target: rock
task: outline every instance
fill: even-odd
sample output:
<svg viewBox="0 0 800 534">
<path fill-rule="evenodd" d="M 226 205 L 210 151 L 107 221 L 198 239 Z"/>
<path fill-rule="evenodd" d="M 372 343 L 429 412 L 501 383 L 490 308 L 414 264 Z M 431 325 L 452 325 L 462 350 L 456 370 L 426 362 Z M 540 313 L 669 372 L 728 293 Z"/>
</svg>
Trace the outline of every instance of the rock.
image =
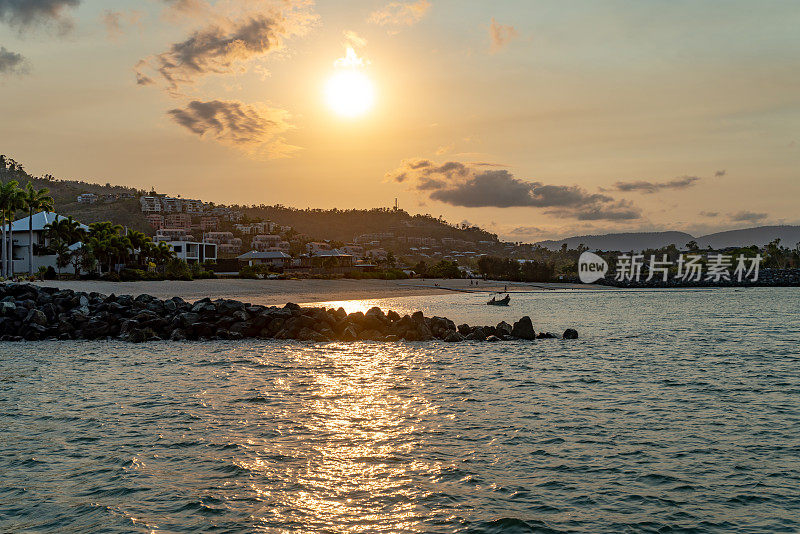
<svg viewBox="0 0 800 534">
<path fill-rule="evenodd" d="M 36 309 L 32 309 L 27 315 L 24 322 L 30 324 L 34 324 L 42 326 L 46 326 L 48 323 L 47 317 L 45 313 Z"/>
<path fill-rule="evenodd" d="M 461 324 L 463 325 L 459 325 L 457 329 L 459 334 L 463 336 L 465 336 L 471 333 L 472 329 L 468 324 Z"/>
<path fill-rule="evenodd" d="M 563 334 L 563 339 L 578 339 L 578 334 L 577 330 L 571 328 L 567 328 Z"/>
<path fill-rule="evenodd" d="M 536 334 L 533 328 L 532 322 L 529 316 L 525 316 L 518 321 L 514 323 L 511 333 L 512 336 L 521 339 L 532 340 L 536 339 Z"/>
<path fill-rule="evenodd" d="M 446 337 L 444 339 L 445 342 L 452 343 L 460 342 L 464 341 L 464 336 L 462 336 L 459 332 L 455 331 L 453 331 Z"/>
<path fill-rule="evenodd" d="M 486 339 L 487 342 L 497 342 L 501 341 L 501 338 L 500 338 L 495 335 L 490 335 L 492 336 L 488 336 Z"/>
<path fill-rule="evenodd" d="M 556 339 L 559 337 L 558 336 L 550 332 L 540 332 L 537 337 L 539 339 Z"/>
<path fill-rule="evenodd" d="M 16 309 L 16 305 L 13 301 L 13 297 L 6 297 L 12 299 L 11 301 L 5 301 L 0 302 L 0 315 L 4 316 L 8 316 L 13 314 Z"/>
<path fill-rule="evenodd" d="M 466 340 L 475 341 L 485 341 L 487 337 L 482 327 L 477 327 L 472 330 L 472 332 L 465 337 Z"/>
<path fill-rule="evenodd" d="M 497 334 L 501 334 L 507 336 L 513 335 L 512 334 L 513 327 L 504 320 L 497 325 L 495 329 Z"/>
</svg>

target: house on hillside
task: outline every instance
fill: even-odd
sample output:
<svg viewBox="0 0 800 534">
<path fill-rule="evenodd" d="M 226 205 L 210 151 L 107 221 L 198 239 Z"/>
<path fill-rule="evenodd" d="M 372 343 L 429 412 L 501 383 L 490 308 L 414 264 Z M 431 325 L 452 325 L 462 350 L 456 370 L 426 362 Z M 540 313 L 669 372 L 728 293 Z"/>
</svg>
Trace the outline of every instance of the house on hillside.
<svg viewBox="0 0 800 534">
<path fill-rule="evenodd" d="M 5 224 L 5 230 L 12 233 L 13 244 L 12 248 L 13 272 L 19 274 L 28 273 L 29 243 L 29 224 L 32 223 L 33 237 L 33 272 L 36 273 L 40 267 L 52 267 L 57 270 L 57 256 L 47 249 L 50 243 L 45 227 L 51 222 L 68 218 L 51 212 L 38 212 L 31 217 L 27 217 L 14 221 L 10 226 Z M 61 269 L 62 272 L 73 273 L 72 265 Z M 4 252 L 0 246 L 0 258 L 6 259 L 2 256 Z M 71 248 L 80 248 L 81 244 L 77 243 Z M 80 227 L 88 231 L 88 227 L 81 224 Z"/>
<path fill-rule="evenodd" d="M 93 204 L 97 202 L 98 198 L 97 194 L 91 193 L 85 193 L 77 196 L 77 202 L 83 204 Z"/>
</svg>

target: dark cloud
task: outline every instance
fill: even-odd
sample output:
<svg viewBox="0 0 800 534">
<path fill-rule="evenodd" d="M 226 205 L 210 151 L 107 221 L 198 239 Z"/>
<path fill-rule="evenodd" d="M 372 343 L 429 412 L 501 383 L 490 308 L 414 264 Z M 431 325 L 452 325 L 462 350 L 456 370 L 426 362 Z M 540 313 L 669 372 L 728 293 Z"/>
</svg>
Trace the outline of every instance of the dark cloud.
<svg viewBox="0 0 800 534">
<path fill-rule="evenodd" d="M 25 58 L 21 54 L 10 51 L 4 47 L 0 47 L 0 75 L 15 74 L 24 74 L 27 70 L 27 66 Z"/>
<path fill-rule="evenodd" d="M 701 210 L 700 215 L 704 217 L 709 217 L 713 218 L 719 216 L 719 212 L 702 211 Z"/>
<path fill-rule="evenodd" d="M 286 144 L 281 135 L 293 127 L 289 122 L 289 115 L 286 111 L 268 107 L 262 104 L 246 104 L 241 102 L 213 100 L 208 102 L 192 101 L 184 108 L 171 109 L 168 113 L 175 122 L 201 137 L 210 137 L 224 144 L 235 147 L 253 156 L 282 157 L 290 155 L 297 148 Z"/>
<path fill-rule="evenodd" d="M 728 215 L 730 220 L 736 222 L 745 222 L 756 223 L 762 221 L 768 217 L 768 213 L 759 213 L 747 211 L 742 211 Z"/>
<path fill-rule="evenodd" d="M 547 212 L 559 217 L 570 217 L 586 220 L 609 220 L 632 219 L 640 217 L 639 211 L 631 204 L 616 201 L 608 195 L 591 193 L 577 186 L 550 185 L 518 179 L 506 169 L 484 168 L 453 161 L 439 164 L 423 159 L 404 161 L 400 168 L 388 173 L 387 177 L 397 182 L 408 182 L 414 190 L 424 193 L 431 199 L 456 206 L 469 207 L 518 207 L 553 208 Z"/>
<path fill-rule="evenodd" d="M 161 77 L 170 91 L 175 92 L 180 85 L 192 83 L 197 78 L 207 74 L 224 74 L 244 71 L 248 61 L 283 48 L 283 38 L 302 32 L 308 19 L 298 16 L 288 17 L 278 13 L 268 14 L 259 13 L 245 18 L 237 22 L 222 20 L 203 29 L 196 31 L 186 40 L 172 45 L 168 51 L 141 62 L 137 66 L 137 77 L 151 79 L 153 78 L 143 72 L 145 67 L 152 69 L 157 75 Z"/>
<path fill-rule="evenodd" d="M 65 9 L 77 7 L 81 0 L 0 0 L 0 21 L 12 26 L 22 29 L 38 24 L 56 23 L 63 31 L 70 28 L 72 24 L 70 19 L 64 13 Z"/>
<path fill-rule="evenodd" d="M 626 182 L 619 181 L 615 185 L 615 190 L 624 192 L 641 192 L 649 194 L 655 193 L 665 189 L 684 189 L 694 185 L 702 178 L 694 176 L 683 176 L 669 181 L 663 182 L 640 181 Z"/>
</svg>

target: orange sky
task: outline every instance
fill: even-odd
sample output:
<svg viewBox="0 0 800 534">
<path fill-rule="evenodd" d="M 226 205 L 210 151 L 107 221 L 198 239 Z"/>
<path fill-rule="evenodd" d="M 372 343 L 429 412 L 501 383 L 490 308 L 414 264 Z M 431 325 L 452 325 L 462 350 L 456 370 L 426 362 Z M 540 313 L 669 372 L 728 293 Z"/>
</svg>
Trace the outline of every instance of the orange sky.
<svg viewBox="0 0 800 534">
<path fill-rule="evenodd" d="M 796 204 L 800 194 L 800 90 L 800 11 L 793 2 L 611 0 L 471 2 L 461 0 L 375 1 L 148 0 L 59 0 L 18 4 L 0 2 L 1 149 L 37 173 L 135 186 L 217 202 L 283 204 L 301 207 L 339 208 L 389 206 L 397 196 L 404 209 L 478 224 L 513 241 L 532 241 L 574 234 L 672 229 L 695 233 L 756 225 L 800 222 Z M 325 87 L 349 45 L 363 62 L 357 69 L 374 85 L 375 105 L 364 115 L 343 118 L 326 102 Z"/>
</svg>

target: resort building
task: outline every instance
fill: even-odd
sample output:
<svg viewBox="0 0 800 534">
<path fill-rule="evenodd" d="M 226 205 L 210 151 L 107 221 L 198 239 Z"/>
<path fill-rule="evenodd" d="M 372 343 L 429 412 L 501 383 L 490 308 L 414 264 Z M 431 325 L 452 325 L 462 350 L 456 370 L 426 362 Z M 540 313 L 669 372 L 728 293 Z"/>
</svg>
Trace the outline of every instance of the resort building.
<svg viewBox="0 0 800 534">
<path fill-rule="evenodd" d="M 161 200 L 161 204 L 164 212 L 171 213 L 179 213 L 183 211 L 183 203 L 182 199 L 174 197 L 162 197 Z"/>
<path fill-rule="evenodd" d="M 189 230 L 183 229 L 167 228 L 163 228 L 158 231 L 153 239 L 153 241 L 157 243 L 161 241 L 171 242 L 176 241 L 194 241 L 195 239 L 193 235 L 189 234 Z"/>
<path fill-rule="evenodd" d="M 164 216 L 156 213 L 150 213 L 145 216 L 148 223 L 157 231 L 164 227 Z"/>
<path fill-rule="evenodd" d="M 210 232 L 217 231 L 219 225 L 219 221 L 218 217 L 210 216 L 205 216 L 201 218 L 200 225 L 200 229 L 204 232 Z"/>
<path fill-rule="evenodd" d="M 251 245 L 253 249 L 260 252 L 278 251 L 289 252 L 290 244 L 277 235 L 256 235 L 253 239 Z"/>
<path fill-rule="evenodd" d="M 203 263 L 207 261 L 217 262 L 217 245 L 213 243 L 188 241 L 166 241 L 171 247 L 175 253 L 177 258 L 185 261 L 189 264 L 198 263 Z"/>
<path fill-rule="evenodd" d="M 192 225 L 192 219 L 190 214 L 184 213 L 171 213 L 165 217 L 165 221 L 164 226 L 169 228 L 182 229 L 190 230 Z"/>
<path fill-rule="evenodd" d="M 249 266 L 264 265 L 283 268 L 291 265 L 292 259 L 288 254 L 278 251 L 251 251 L 238 257 L 239 262 Z"/>
<path fill-rule="evenodd" d="M 204 211 L 204 204 L 201 200 L 185 199 L 183 201 L 183 206 L 186 213 L 193 215 L 201 215 Z"/>
<path fill-rule="evenodd" d="M 38 212 L 31 217 L 27 217 L 14 221 L 10 226 L 5 224 L 5 230 L 12 233 L 12 247 L 11 256 L 13 260 L 13 273 L 28 273 L 29 245 L 30 241 L 29 225 L 32 225 L 33 237 L 33 274 L 41 267 L 58 269 L 56 260 L 57 256 L 47 249 L 51 241 L 47 236 L 46 226 L 54 221 L 68 218 L 51 212 Z M 61 271 L 70 273 L 74 271 L 71 265 L 61 269 Z M 82 243 L 77 243 L 69 247 L 76 249 L 81 247 Z M 3 254 L 3 247 L 0 247 L 0 258 L 4 259 Z M 79 226 L 88 232 L 88 227 L 84 225 Z"/>
<path fill-rule="evenodd" d="M 161 202 L 159 197 L 155 196 L 144 196 L 140 198 L 141 211 L 145 213 L 152 213 L 163 212 Z"/>
<path fill-rule="evenodd" d="M 97 202 L 98 198 L 96 194 L 90 193 L 85 193 L 77 196 L 77 202 L 83 204 L 93 204 Z"/>
<path fill-rule="evenodd" d="M 205 241 L 211 243 L 218 244 L 218 253 L 228 255 L 237 255 L 241 253 L 242 239 L 234 237 L 233 232 L 210 232 L 205 235 Z"/>
<path fill-rule="evenodd" d="M 309 255 L 320 255 L 325 252 L 330 252 L 331 248 L 330 244 L 326 242 L 311 242 L 306 244 L 306 250 Z"/>
</svg>

